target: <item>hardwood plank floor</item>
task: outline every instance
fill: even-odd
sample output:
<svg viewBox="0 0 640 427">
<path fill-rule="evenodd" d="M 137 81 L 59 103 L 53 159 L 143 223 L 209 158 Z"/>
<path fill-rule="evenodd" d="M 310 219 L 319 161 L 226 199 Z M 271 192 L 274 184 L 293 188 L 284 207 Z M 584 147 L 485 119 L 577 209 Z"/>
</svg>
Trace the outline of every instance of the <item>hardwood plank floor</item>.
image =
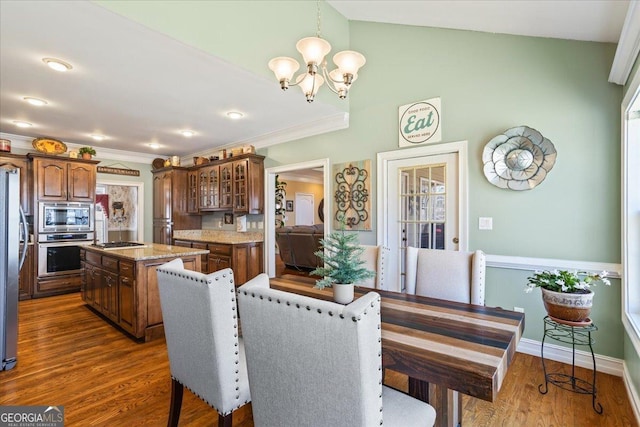
<svg viewBox="0 0 640 427">
<path fill-rule="evenodd" d="M 135 342 L 87 308 L 77 293 L 41 299 L 22 301 L 20 305 L 18 364 L 13 370 L 0 372 L 0 405 L 65 405 L 65 426 L 165 426 L 169 407 L 170 375 L 165 343 L 162 339 L 143 344 Z M 598 373 L 598 400 L 604 407 L 604 415 L 598 415 L 592 410 L 590 396 L 579 395 L 552 387 L 547 395 L 539 394 L 537 388 L 542 378 L 540 358 L 518 353 L 495 403 L 464 397 L 463 426 L 491 427 L 496 426 L 549 426 L 566 427 L 607 426 L 638 427 L 621 378 Z M 217 413 L 189 391 L 185 391 L 180 426 L 217 426 Z M 234 426 L 249 427 L 254 425 L 249 404 L 234 413 Z M 387 383 L 401 389 L 406 387 L 406 377 L 387 370 Z M 553 369 L 564 369 L 565 365 L 553 363 Z M 585 375 L 587 371 L 579 368 L 578 375 Z"/>
</svg>

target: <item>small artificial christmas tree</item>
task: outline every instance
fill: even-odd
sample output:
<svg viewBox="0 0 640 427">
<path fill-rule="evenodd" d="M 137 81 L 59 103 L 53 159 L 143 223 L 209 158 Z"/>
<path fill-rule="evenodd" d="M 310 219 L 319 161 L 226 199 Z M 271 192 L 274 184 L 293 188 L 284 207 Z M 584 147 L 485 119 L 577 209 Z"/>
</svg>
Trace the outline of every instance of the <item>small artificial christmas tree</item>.
<svg viewBox="0 0 640 427">
<path fill-rule="evenodd" d="M 359 244 L 357 235 L 352 233 L 350 234 L 345 233 L 344 224 L 340 230 L 330 234 L 327 238 L 321 239 L 320 242 L 324 250 L 315 251 L 315 255 L 319 257 L 324 263 L 324 267 L 319 267 L 310 272 L 311 275 L 323 276 L 323 279 L 318 280 L 315 287 L 321 289 L 332 286 L 334 284 L 353 284 L 369 278 L 376 277 L 374 272 L 363 267 L 364 262 L 360 257 L 364 250 Z"/>
</svg>

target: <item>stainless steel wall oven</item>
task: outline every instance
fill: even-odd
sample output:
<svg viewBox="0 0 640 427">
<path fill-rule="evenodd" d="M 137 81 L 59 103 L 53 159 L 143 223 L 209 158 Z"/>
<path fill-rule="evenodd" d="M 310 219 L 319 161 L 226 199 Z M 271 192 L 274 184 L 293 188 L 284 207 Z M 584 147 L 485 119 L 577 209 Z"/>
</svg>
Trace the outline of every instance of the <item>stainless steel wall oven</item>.
<svg viewBox="0 0 640 427">
<path fill-rule="evenodd" d="M 89 232 L 85 233 L 63 233 L 39 234 L 38 251 L 38 276 L 41 277 L 80 273 L 81 269 L 80 252 L 81 246 L 94 243 L 94 232 Z"/>
</svg>

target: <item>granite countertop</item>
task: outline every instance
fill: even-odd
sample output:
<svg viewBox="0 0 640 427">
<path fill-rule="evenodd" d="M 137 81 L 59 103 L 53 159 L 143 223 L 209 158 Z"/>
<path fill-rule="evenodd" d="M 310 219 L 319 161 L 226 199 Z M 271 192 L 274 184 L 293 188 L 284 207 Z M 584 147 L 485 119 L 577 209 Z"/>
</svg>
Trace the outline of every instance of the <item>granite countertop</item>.
<svg viewBox="0 0 640 427">
<path fill-rule="evenodd" d="M 208 230 L 174 230 L 173 237 L 175 239 L 213 243 L 232 244 L 239 244 L 260 242 L 264 242 L 264 235 L 262 231 L 241 232 L 218 230 Z"/>
<path fill-rule="evenodd" d="M 117 249 L 110 249 L 106 250 L 101 248 L 89 245 L 82 248 L 90 251 L 132 260 L 137 261 L 144 260 L 170 258 L 178 256 L 186 256 L 208 254 L 208 250 L 165 245 L 156 243 L 144 243 L 145 247 L 133 247 Z"/>
</svg>

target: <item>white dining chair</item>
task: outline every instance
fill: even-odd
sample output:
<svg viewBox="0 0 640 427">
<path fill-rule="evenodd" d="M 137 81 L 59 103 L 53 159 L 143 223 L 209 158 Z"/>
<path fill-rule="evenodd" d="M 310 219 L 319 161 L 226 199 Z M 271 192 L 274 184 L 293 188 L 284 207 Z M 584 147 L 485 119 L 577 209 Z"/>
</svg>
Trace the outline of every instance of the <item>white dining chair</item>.
<svg viewBox="0 0 640 427">
<path fill-rule="evenodd" d="M 468 252 L 407 247 L 405 257 L 405 281 L 406 293 L 459 302 L 485 306 L 485 285 L 486 263 L 484 251 L 479 250 Z M 455 410 L 460 426 L 462 418 L 462 394 L 454 390 L 452 398 L 456 406 Z"/>
<path fill-rule="evenodd" d="M 406 293 L 419 295 L 448 300 L 479 305 L 484 305 L 486 261 L 484 252 L 478 250 L 471 252 L 414 248 L 407 246 L 405 258 L 405 283 Z"/>
<path fill-rule="evenodd" d="M 252 397 L 253 420 L 256 427 L 343 426 L 432 426 L 435 420 L 435 410 L 430 405 L 398 391 L 382 386 L 382 378 L 380 296 L 371 291 L 348 305 L 344 305 L 272 289 L 267 274 L 261 274 L 238 288 L 238 300 L 244 338 Z"/>
<path fill-rule="evenodd" d="M 171 403 L 168 426 L 177 426 L 180 415 L 184 386 L 218 412 L 218 426 L 228 427 L 232 425 L 233 411 L 251 401 L 243 342 L 238 333 L 238 316 L 233 271 L 228 268 L 207 275 L 184 269 L 182 260 L 178 258 L 157 268 L 158 285 L 172 381 Z"/>
<path fill-rule="evenodd" d="M 375 272 L 376 276 L 373 278 L 366 279 L 356 284 L 358 286 L 385 290 L 389 276 L 387 269 L 387 265 L 390 254 L 390 249 L 381 245 L 376 246 L 370 245 L 359 245 L 364 249 L 360 258 L 364 261 L 363 267 Z"/>
</svg>

